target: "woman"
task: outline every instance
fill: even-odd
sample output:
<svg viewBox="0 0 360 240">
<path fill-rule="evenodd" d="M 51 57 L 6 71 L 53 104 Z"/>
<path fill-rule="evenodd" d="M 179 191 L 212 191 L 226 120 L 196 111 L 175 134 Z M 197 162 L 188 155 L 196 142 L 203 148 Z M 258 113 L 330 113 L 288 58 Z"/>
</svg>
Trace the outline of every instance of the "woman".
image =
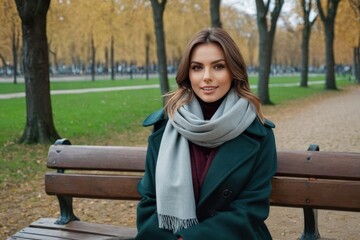
<svg viewBox="0 0 360 240">
<path fill-rule="evenodd" d="M 142 198 L 137 207 L 137 222 L 138 234 L 136 239 L 189 239 L 193 240 L 246 239 L 272 239 L 264 222 L 269 212 L 269 198 L 271 191 L 271 180 L 276 170 L 276 150 L 272 123 L 264 119 L 259 99 L 250 90 L 245 63 L 239 50 L 229 34 L 221 29 L 214 28 L 203 30 L 194 35 L 187 47 L 176 76 L 178 88 L 167 96 L 167 101 L 164 111 L 155 112 L 144 121 L 145 126 L 155 125 L 149 140 L 144 177 L 137 186 Z"/>
</svg>

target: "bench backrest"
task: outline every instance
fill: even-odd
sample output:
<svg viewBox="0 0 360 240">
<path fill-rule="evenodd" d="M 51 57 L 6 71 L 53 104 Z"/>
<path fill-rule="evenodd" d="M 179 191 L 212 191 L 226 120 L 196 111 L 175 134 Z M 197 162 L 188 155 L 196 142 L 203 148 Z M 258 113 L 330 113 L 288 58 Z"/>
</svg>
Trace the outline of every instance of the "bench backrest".
<svg viewBox="0 0 360 240">
<path fill-rule="evenodd" d="M 58 171 L 45 174 L 45 191 L 50 195 L 91 198 L 131 200 L 140 200 L 136 187 L 143 174 L 146 151 L 145 147 L 84 146 L 69 145 L 52 145 L 49 150 L 47 167 Z M 278 150 L 278 168 L 277 173 L 273 180 L 273 189 L 270 201 L 272 205 L 295 207 L 309 207 L 323 209 L 360 211 L 360 153 L 350 153 L 307 151 L 292 151 Z"/>
</svg>

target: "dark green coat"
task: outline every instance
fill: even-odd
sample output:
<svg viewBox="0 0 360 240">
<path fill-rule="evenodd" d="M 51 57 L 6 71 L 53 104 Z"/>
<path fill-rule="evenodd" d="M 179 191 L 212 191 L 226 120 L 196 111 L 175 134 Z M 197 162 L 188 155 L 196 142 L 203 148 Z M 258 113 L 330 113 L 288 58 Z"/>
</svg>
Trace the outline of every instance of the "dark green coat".
<svg viewBox="0 0 360 240">
<path fill-rule="evenodd" d="M 274 125 L 268 120 L 264 125 L 256 118 L 245 132 L 236 138 L 223 144 L 219 149 L 210 167 L 201 189 L 197 206 L 197 216 L 200 224 L 180 231 L 175 234 L 167 230 L 159 229 L 156 211 L 155 168 L 159 149 L 166 122 L 161 112 L 156 112 L 148 117 L 144 122 L 145 126 L 155 125 L 154 132 L 150 135 L 149 139 L 145 170 L 145 174 L 138 186 L 138 190 L 142 197 L 137 208 L 137 222 L 138 234 L 136 239 L 157 240 L 177 239 L 180 235 L 186 240 L 209 240 L 272 239 L 270 234 L 264 222 L 269 213 L 269 199 L 271 191 L 271 180 L 276 171 L 277 163 L 275 141 L 272 129 Z"/>
</svg>

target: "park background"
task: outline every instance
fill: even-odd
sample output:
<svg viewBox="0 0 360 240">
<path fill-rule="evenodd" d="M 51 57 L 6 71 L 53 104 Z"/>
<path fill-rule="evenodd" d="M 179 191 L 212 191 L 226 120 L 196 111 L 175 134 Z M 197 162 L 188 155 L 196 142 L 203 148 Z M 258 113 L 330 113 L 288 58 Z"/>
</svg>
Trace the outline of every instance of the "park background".
<svg viewBox="0 0 360 240">
<path fill-rule="evenodd" d="M 151 1 L 82 1 L 60 0 L 51 2 L 47 16 L 48 70 L 54 126 L 60 136 L 68 138 L 75 144 L 110 145 L 146 145 L 147 136 L 151 130 L 142 128 L 140 123 L 148 114 L 162 106 L 162 86 L 157 53 L 157 45 Z M 26 127 L 27 118 L 26 73 L 23 63 L 21 21 L 14 1 L 4 0 L 0 5 L 0 152 L 0 182 L 1 186 L 0 233 L 1 238 L 13 233 L 44 214 L 57 214 L 56 200 L 43 193 L 43 180 L 48 144 L 17 144 Z M 312 27 L 309 48 L 308 87 L 300 87 L 302 72 L 302 53 L 303 21 L 301 1 L 286 1 L 278 19 L 271 57 L 272 63 L 268 78 L 272 105 L 264 107 L 268 116 L 280 120 L 276 114 L 284 105 L 300 109 L 313 100 L 339 94 L 355 87 L 357 82 L 356 65 L 359 61 L 359 5 L 354 9 L 352 4 L 359 2 L 348 0 L 340 1 L 337 9 L 334 44 L 334 77 L 336 81 L 336 89 L 328 90 L 326 86 L 327 69 L 324 26 L 319 16 Z M 164 26 L 166 53 L 166 70 L 170 89 L 175 87 L 174 75 L 185 44 L 192 34 L 202 28 L 211 26 L 210 1 L 179 1 L 167 1 L 164 13 Z M 250 5 L 251 1 L 222 1 L 219 9 L 222 27 L 230 32 L 239 45 L 248 67 L 252 89 L 257 93 L 259 85 L 259 37 L 256 9 Z M 104 220 L 112 223 L 120 216 L 94 215 L 89 212 L 96 201 L 81 203 L 81 212 L 93 221 Z M 100 88 L 99 92 L 78 94 L 71 94 L 65 90 L 84 90 Z M 122 203 L 117 206 L 119 214 L 128 208 L 133 210 L 135 203 Z M 109 91 L 122 86 L 141 86 L 140 90 Z M 313 2 L 311 13 L 313 19 L 317 12 L 317 5 Z M 282 232 L 274 239 L 288 239 L 286 233 Z M 126 224 L 135 224 L 131 218 Z M 57 94 L 60 90 L 65 92 Z"/>
</svg>

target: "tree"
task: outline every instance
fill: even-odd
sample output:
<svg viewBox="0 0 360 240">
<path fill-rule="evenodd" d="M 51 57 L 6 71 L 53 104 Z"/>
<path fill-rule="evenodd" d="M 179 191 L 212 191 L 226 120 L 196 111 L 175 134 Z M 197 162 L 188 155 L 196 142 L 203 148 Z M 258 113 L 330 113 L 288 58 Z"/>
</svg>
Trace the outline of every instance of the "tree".
<svg viewBox="0 0 360 240">
<path fill-rule="evenodd" d="M 162 0 L 159 4 L 158 0 L 151 0 L 152 7 L 153 11 L 153 15 L 155 28 L 156 42 L 157 49 L 158 65 L 158 69 L 160 81 L 160 86 L 162 95 L 166 94 L 170 90 L 169 88 L 167 68 L 166 48 L 165 43 L 165 37 L 163 21 L 163 15 L 165 8 L 166 2 L 168 1 L 164 0 Z"/>
<path fill-rule="evenodd" d="M 304 24 L 303 31 L 301 48 L 302 54 L 302 58 L 301 79 L 300 86 L 303 87 L 307 87 L 308 85 L 308 78 L 309 56 L 309 44 L 311 32 L 311 29 L 317 18 L 317 14 L 313 19 L 314 20 L 310 20 L 310 15 L 312 11 L 312 0 L 301 0 L 301 5 L 303 13 L 303 18 Z"/>
<path fill-rule="evenodd" d="M 256 58 L 256 51 L 258 44 L 258 31 L 256 25 L 256 17 L 252 15 L 237 8 L 229 7 L 225 5 L 221 10 L 224 17 L 222 22 L 224 23 L 223 27 L 231 34 L 234 36 L 234 39 L 243 55 L 245 61 L 250 69 L 252 69 L 255 67 L 257 59 Z"/>
<path fill-rule="evenodd" d="M 220 8 L 221 0 L 210 0 L 210 4 L 211 22 L 211 26 L 213 27 L 217 27 L 221 28 L 222 26 L 220 14 Z"/>
<path fill-rule="evenodd" d="M 266 4 L 261 0 L 256 0 L 257 18 L 258 29 L 259 35 L 259 70 L 258 91 L 258 95 L 261 100 L 263 104 L 271 104 L 269 93 L 269 79 L 272 57 L 272 51 L 276 28 L 276 24 L 282 8 L 284 0 L 276 0 L 274 3 L 274 7 L 271 13 L 270 24 L 270 28 L 268 28 L 268 21 L 267 17 L 269 10 L 271 0 L 268 0 Z"/>
<path fill-rule="evenodd" d="M 112 34 L 111 38 L 111 42 L 110 46 L 111 44 L 110 51 L 110 60 L 111 76 L 111 80 L 115 80 L 115 69 L 114 54 L 114 37 Z"/>
<path fill-rule="evenodd" d="M 360 2 L 357 0 L 349 0 L 349 2 L 350 6 L 353 11 L 355 19 L 358 19 L 355 23 L 355 29 L 357 29 L 355 33 L 356 34 L 353 39 L 354 44 L 353 45 L 353 70 L 355 77 L 355 81 L 360 84 L 360 29 Z"/>
<path fill-rule="evenodd" d="M 325 52 L 326 70 L 326 74 L 325 89 L 337 89 L 336 85 L 335 72 L 334 44 L 334 38 L 335 34 L 334 27 L 337 10 L 340 0 L 327 0 L 326 9 L 327 15 L 325 15 L 322 4 L 322 0 L 316 0 L 319 14 L 324 26 L 325 36 Z"/>
<path fill-rule="evenodd" d="M 146 80 L 149 80 L 149 74 L 150 60 L 149 56 L 150 48 L 150 43 L 151 37 L 149 33 L 146 33 L 145 36 L 145 68 Z"/>
<path fill-rule="evenodd" d="M 90 41 L 90 47 L 91 63 L 91 77 L 92 81 L 95 81 L 96 67 L 96 47 L 95 47 L 93 34 L 91 34 Z"/>
<path fill-rule="evenodd" d="M 24 75 L 26 87 L 26 126 L 23 134 L 20 140 L 21 143 L 51 143 L 60 137 L 55 129 L 53 122 L 50 94 L 49 67 L 48 46 L 46 32 L 46 16 L 50 4 L 50 0 L 35 0 L 31 1 L 21 0 L 16 0 L 17 9 L 22 23 L 23 45 L 23 55 Z"/>
<path fill-rule="evenodd" d="M 1 54 L 3 52 L 7 52 L 12 54 L 12 60 L 13 72 L 12 70 L 13 78 L 13 83 L 17 85 L 18 60 L 20 44 L 20 27 L 19 29 L 20 21 L 16 9 L 15 3 L 11 0 L 5 0 L 1 5 L 0 9 L 3 13 L 2 20 L 0 17 L 0 21 L 9 23 L 1 27 L 0 31 L 6 35 L 6 40 L 3 44 L 0 40 L 0 59 L 1 57 L 2 61 L 5 68 L 10 68 L 10 67 L 5 59 L 5 55 Z"/>
</svg>

